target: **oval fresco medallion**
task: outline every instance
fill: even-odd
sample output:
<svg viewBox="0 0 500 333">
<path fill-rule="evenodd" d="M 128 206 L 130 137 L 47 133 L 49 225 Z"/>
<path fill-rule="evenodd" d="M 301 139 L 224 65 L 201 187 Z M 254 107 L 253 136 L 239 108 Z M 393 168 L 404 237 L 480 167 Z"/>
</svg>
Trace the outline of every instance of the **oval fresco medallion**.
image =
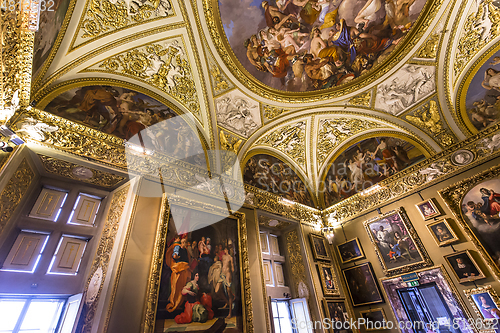
<svg viewBox="0 0 500 333">
<path fill-rule="evenodd" d="M 255 0 L 218 0 L 222 26 L 234 55 L 250 75 L 268 87 L 285 92 L 299 92 L 333 88 L 340 86 L 366 73 L 385 60 L 412 29 L 428 0 L 271 0 L 267 1 Z"/>
<path fill-rule="evenodd" d="M 363 191 L 383 180 L 408 167 L 425 159 L 425 154 L 412 144 L 402 139 L 391 137 L 375 137 L 359 141 L 346 149 L 329 164 L 327 173 L 324 182 L 324 199 L 327 208 L 332 205 L 355 194 Z"/>
<path fill-rule="evenodd" d="M 307 187 L 294 170 L 290 166 L 274 156 L 263 154 L 259 154 L 251 157 L 246 163 L 243 174 L 244 183 L 278 195 L 286 199 L 291 200 L 306 205 L 314 207 L 313 201 Z"/>
<path fill-rule="evenodd" d="M 472 124 L 477 130 L 481 130 L 489 126 L 496 124 L 500 121 L 500 50 L 494 54 L 477 70 L 468 87 L 465 99 L 465 104 L 468 118 Z"/>
</svg>

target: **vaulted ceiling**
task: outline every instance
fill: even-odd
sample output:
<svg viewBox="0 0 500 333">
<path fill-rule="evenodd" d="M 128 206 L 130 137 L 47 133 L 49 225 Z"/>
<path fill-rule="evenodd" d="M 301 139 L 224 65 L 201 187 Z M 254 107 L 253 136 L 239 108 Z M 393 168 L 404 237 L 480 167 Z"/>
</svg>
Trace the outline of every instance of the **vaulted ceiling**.
<svg viewBox="0 0 500 333">
<path fill-rule="evenodd" d="M 133 96 L 142 96 L 143 112 L 147 107 L 167 110 L 182 116 L 185 122 L 199 133 L 204 149 L 234 150 L 243 166 L 256 154 L 270 155 L 291 166 L 302 181 L 308 184 L 314 205 L 323 207 L 322 185 L 331 163 L 354 145 L 364 140 L 384 137 L 395 138 L 416 148 L 425 157 L 431 156 L 499 121 L 494 101 L 471 113 L 467 104 L 480 101 L 484 94 L 499 89 L 492 77 L 490 89 L 484 88 L 485 66 L 497 67 L 494 60 L 500 45 L 500 5 L 494 0 L 453 0 L 418 1 L 386 0 L 385 5 L 377 7 L 376 17 L 382 24 L 389 14 L 381 12 L 392 2 L 413 15 L 412 21 L 404 27 L 392 27 L 392 44 L 387 52 L 378 51 L 376 60 L 370 59 L 372 68 L 355 75 L 345 72 L 351 80 L 313 87 L 308 71 L 295 76 L 306 89 L 298 89 L 269 73 L 258 72 L 243 58 L 247 55 L 233 40 L 238 33 L 243 41 L 264 28 L 264 11 L 259 0 L 160 0 L 156 1 L 60 0 L 54 12 L 42 12 L 41 26 L 36 38 L 32 100 L 37 108 L 126 139 L 124 124 L 112 127 L 104 122 L 105 115 L 76 118 L 75 114 L 89 109 L 81 108 L 83 94 L 99 86 L 110 86 L 123 101 L 131 90 Z M 366 0 L 331 0 L 328 12 L 339 7 L 336 23 L 341 18 L 352 21 Z M 304 54 L 291 52 L 286 80 L 290 80 L 295 65 Z M 244 32 L 241 21 L 262 20 Z M 418 3 L 422 8 L 416 13 L 412 3 Z M 94 97 L 104 105 L 105 97 Z M 77 104 L 70 99 L 80 96 Z M 327 30 L 322 35 L 326 41 Z"/>
</svg>

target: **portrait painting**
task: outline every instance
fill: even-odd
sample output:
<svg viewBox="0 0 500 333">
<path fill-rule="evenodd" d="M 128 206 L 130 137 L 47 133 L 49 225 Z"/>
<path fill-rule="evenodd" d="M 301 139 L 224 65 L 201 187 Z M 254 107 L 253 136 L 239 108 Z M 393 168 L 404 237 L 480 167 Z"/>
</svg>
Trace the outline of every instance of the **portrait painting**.
<svg viewBox="0 0 500 333">
<path fill-rule="evenodd" d="M 197 211 L 182 207 L 171 206 L 171 214 L 169 219 L 163 258 L 156 312 L 156 327 L 161 327 L 162 331 L 197 331 L 216 330 L 220 332 L 246 332 L 244 318 L 245 304 L 242 286 L 250 281 L 245 281 L 245 275 L 242 269 L 242 251 L 247 251 L 241 242 L 240 227 L 244 222 L 241 218 L 223 217 L 216 223 L 196 229 L 199 220 L 209 213 Z M 182 221 L 174 221 L 180 217 Z"/>
<path fill-rule="evenodd" d="M 326 240 L 322 235 L 319 235 L 311 233 L 312 234 L 309 234 L 313 256 L 315 260 L 324 260 L 331 261 L 331 259 L 329 253 L 327 249 L 329 245 Z"/>
<path fill-rule="evenodd" d="M 267 1 L 231 0 L 218 0 L 221 23 L 231 49 L 238 60 L 250 75 L 267 86 L 283 91 L 298 92 L 332 88 L 348 82 L 366 73 L 389 56 L 410 31 L 425 5 L 426 0 L 410 0 L 401 5 L 395 0 L 382 1 L 378 0 L 313 0 L 271 0 Z"/>
<path fill-rule="evenodd" d="M 500 230 L 500 167 L 497 166 L 454 184 L 445 189 L 440 191 L 440 195 L 456 217 L 456 221 L 461 225 L 465 233 L 475 245 L 481 255 L 487 264 L 498 277 L 500 277 L 500 243 L 498 240 L 498 234 Z"/>
<path fill-rule="evenodd" d="M 404 140 L 393 137 L 375 137 L 360 141 L 345 150 L 329 164 L 325 180 L 326 191 L 324 193 L 324 197 L 326 208 L 355 194 L 363 191 L 383 180 L 408 167 L 425 159 L 424 154 L 416 147 L 412 144 Z"/>
<path fill-rule="evenodd" d="M 373 331 L 378 330 L 387 329 L 387 320 L 383 308 L 377 308 L 373 309 L 365 310 L 359 312 L 361 316 L 366 322 L 365 327 L 367 331 Z"/>
<path fill-rule="evenodd" d="M 392 275 L 407 272 L 419 268 L 432 265 L 431 261 L 407 216 L 405 211 L 402 207 L 365 222 L 364 223 L 365 228 L 374 246 L 377 255 L 384 271 L 385 275 Z"/>
<path fill-rule="evenodd" d="M 434 198 L 418 203 L 416 206 L 424 220 L 427 220 L 438 216 L 441 215 L 440 211 Z"/>
<path fill-rule="evenodd" d="M 472 124 L 477 130 L 481 130 L 485 128 L 498 123 L 500 119 L 500 50 L 494 54 L 481 66 L 472 79 L 466 93 L 465 104 L 468 117 Z"/>
<path fill-rule="evenodd" d="M 364 254 L 360 243 L 358 237 L 353 239 L 345 242 L 341 244 L 337 245 L 337 247 L 341 260 L 342 264 L 343 264 L 360 259 L 364 258 Z"/>
<path fill-rule="evenodd" d="M 481 287 L 467 290 L 463 290 L 465 294 L 475 310 L 479 317 L 486 321 L 484 322 L 492 321 L 496 324 L 500 318 L 500 302 L 498 297 L 496 293 L 490 285 L 486 285 Z"/>
<path fill-rule="evenodd" d="M 335 272 L 334 267 L 330 264 L 323 264 L 321 263 L 317 265 L 321 282 L 323 293 L 325 297 L 330 296 L 337 296 L 341 294 L 339 290 Z"/>
<path fill-rule="evenodd" d="M 42 6 L 40 9 L 39 28 L 35 34 L 33 56 L 33 63 L 32 68 L 33 78 L 37 75 L 43 64 L 48 57 L 56 40 L 60 30 L 63 24 L 68 7 L 71 0 L 48 0 L 44 2 L 46 10 L 42 10 Z"/>
<path fill-rule="evenodd" d="M 324 299 L 322 300 L 325 312 L 325 318 L 330 319 L 330 328 L 329 332 L 336 333 L 348 333 L 352 332 L 347 323 L 354 319 L 347 307 L 344 300 L 330 300 Z M 335 327 L 343 327 L 340 329 Z"/>
<path fill-rule="evenodd" d="M 343 272 L 344 277 L 350 297 L 354 306 L 359 306 L 380 303 L 384 302 L 378 286 L 376 278 L 370 263 L 366 263 L 345 269 L 341 272 Z"/>
<path fill-rule="evenodd" d="M 440 220 L 427 224 L 427 227 L 437 244 L 439 246 L 443 246 L 451 244 L 458 241 L 459 239 L 453 230 L 449 223 L 454 220 L 447 218 L 446 219 Z"/>
<path fill-rule="evenodd" d="M 135 141 L 140 141 L 142 146 L 149 150 L 163 153 L 169 156 L 199 165 L 206 165 L 205 156 L 199 135 L 193 125 L 189 125 L 183 117 L 177 115 L 171 108 L 156 100 L 144 94 L 129 89 L 113 86 L 98 85 L 75 88 L 62 93 L 53 99 L 43 110 L 114 136 L 127 140 L 134 138 Z M 139 134 L 141 139 L 136 139 Z M 147 128 L 149 130 L 141 132 Z"/>
<path fill-rule="evenodd" d="M 465 251 L 455 252 L 449 255 L 444 256 L 444 257 L 452 269 L 456 278 L 458 279 L 460 283 L 473 281 L 485 278 L 485 276 L 473 258 L 468 250 L 463 250 Z"/>
<path fill-rule="evenodd" d="M 306 205 L 310 206 L 314 206 L 314 204 L 308 188 L 292 167 L 291 168 L 288 164 L 273 156 L 265 154 L 259 154 L 251 157 L 246 163 L 243 172 L 243 179 L 244 183 L 276 194 L 286 199 Z"/>
</svg>

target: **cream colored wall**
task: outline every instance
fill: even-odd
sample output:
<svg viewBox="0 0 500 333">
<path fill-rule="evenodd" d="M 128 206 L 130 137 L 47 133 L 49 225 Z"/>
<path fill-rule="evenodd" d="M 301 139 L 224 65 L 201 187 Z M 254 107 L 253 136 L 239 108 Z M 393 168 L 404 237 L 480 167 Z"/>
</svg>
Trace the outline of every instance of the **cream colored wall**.
<svg viewBox="0 0 500 333">
<path fill-rule="evenodd" d="M 449 246 L 438 247 L 425 225 L 434 220 L 424 221 L 414 204 L 423 201 L 417 193 L 413 194 L 382 207 L 380 212 L 385 213 L 400 207 L 404 207 L 411 222 L 422 242 L 424 247 L 431 258 L 435 266 L 442 265 L 459 291 L 459 296 L 467 304 L 469 312 L 473 319 L 478 317 L 464 295 L 463 290 L 485 285 L 490 285 L 500 293 L 500 283 L 492 275 L 472 243 L 467 239 L 464 232 L 454 219 L 453 215 L 439 195 L 438 191 L 500 163 L 500 157 L 421 190 L 420 192 L 424 200 L 432 198 L 436 199 L 443 214 L 437 218 L 453 218 L 455 222 L 451 226 L 461 240 L 452 246 L 457 251 L 472 250 L 474 258 L 487 277 L 478 281 L 460 284 L 453 274 L 451 268 L 445 260 L 443 256 L 453 253 L 453 249 Z M 344 224 L 345 239 L 341 228 L 336 228 L 333 247 L 336 261 L 340 262 L 336 245 L 348 240 L 358 237 L 361 243 L 366 259 L 357 260 L 355 265 L 371 262 L 377 279 L 385 277 L 372 244 L 362 222 L 380 215 L 375 210 Z M 396 320 L 387 298 L 385 303 L 372 305 L 371 308 L 383 307 L 388 320 Z M 361 306 L 354 309 L 356 319 L 360 317 L 359 312 L 370 308 L 370 306 Z M 353 267 L 352 262 L 345 265 L 339 265 L 340 268 Z M 383 288 L 379 279 L 379 287 Z"/>
</svg>

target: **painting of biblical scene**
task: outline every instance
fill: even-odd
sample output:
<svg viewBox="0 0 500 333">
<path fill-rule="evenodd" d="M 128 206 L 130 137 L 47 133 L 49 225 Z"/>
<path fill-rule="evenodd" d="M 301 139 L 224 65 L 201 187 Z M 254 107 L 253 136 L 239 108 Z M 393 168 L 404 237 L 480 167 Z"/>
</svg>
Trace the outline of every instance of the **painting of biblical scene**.
<svg viewBox="0 0 500 333">
<path fill-rule="evenodd" d="M 146 148 L 200 165 L 205 165 L 205 158 L 198 134 L 179 116 L 171 109 L 160 102 L 146 95 L 124 88 L 99 85 L 72 89 L 59 95 L 45 107 L 45 111 L 82 124 L 100 131 L 128 140 L 146 128 L 146 133 L 141 133 L 140 141 Z"/>
<path fill-rule="evenodd" d="M 354 319 L 349 314 L 344 301 L 342 300 L 329 300 L 323 299 L 323 304 L 325 311 L 325 318 L 329 319 L 330 328 L 328 329 L 325 324 L 325 332 L 344 333 L 349 333 L 353 331 L 349 327 L 348 323 Z M 336 327 L 341 327 L 341 329 L 335 328 Z"/>
<path fill-rule="evenodd" d="M 245 183 L 275 194 L 287 199 L 309 206 L 314 206 L 311 196 L 306 185 L 291 167 L 277 158 L 269 155 L 259 154 L 252 157 L 247 161 L 244 169 L 243 178 Z"/>
<path fill-rule="evenodd" d="M 65 15 L 69 6 L 70 0 L 45 0 L 40 7 L 39 29 L 35 34 L 33 60 L 32 72 L 35 77 L 36 75 L 43 64 L 48 57 L 64 21 Z M 43 10 L 43 6 L 45 6 L 45 10 Z"/>
<path fill-rule="evenodd" d="M 164 259 L 161 277 L 156 318 L 156 327 L 163 327 L 162 331 L 197 331 L 204 332 L 209 329 L 219 332 L 244 332 L 242 316 L 243 305 L 241 293 L 240 254 L 238 231 L 238 223 L 235 219 L 227 218 L 208 226 L 189 232 L 177 232 L 184 229 L 185 224 L 190 225 L 191 212 L 188 212 L 180 222 L 169 220 Z"/>
<path fill-rule="evenodd" d="M 384 301 L 382 297 L 372 268 L 370 263 L 366 263 L 343 270 L 343 274 L 347 285 L 350 296 L 354 306 L 358 306 L 379 303 L 383 303 Z"/>
<path fill-rule="evenodd" d="M 337 246 L 338 251 L 340 255 L 341 260 L 343 264 L 360 259 L 364 258 L 364 254 L 360 243 L 358 237 L 338 245 Z"/>
<path fill-rule="evenodd" d="M 487 127 L 495 124 L 500 121 L 500 50 L 489 59 L 479 69 L 473 78 L 468 88 L 466 96 L 466 104 L 467 114 L 470 120 L 477 130 L 481 130 Z"/>
<path fill-rule="evenodd" d="M 326 206 L 328 207 L 336 203 L 368 188 L 405 168 L 425 159 L 424 153 L 410 143 L 398 138 L 388 137 L 378 137 L 363 140 L 349 147 L 342 152 L 329 167 L 325 180 L 325 186 L 326 190 L 324 193 Z"/>
<path fill-rule="evenodd" d="M 365 228 L 369 235 L 383 268 L 385 273 L 389 275 L 393 275 L 398 271 L 406 271 L 431 263 L 417 235 L 408 219 L 404 210 L 402 208 L 392 211 L 374 219 L 364 222 Z M 406 269 L 399 269 L 404 267 Z"/>
<path fill-rule="evenodd" d="M 468 226 L 479 241 L 486 251 L 492 258 L 498 269 L 500 269 L 500 244 L 498 241 L 498 236 L 500 228 L 500 179 L 496 179 L 488 180 L 480 183 L 471 189 L 464 197 L 462 201 L 462 207 L 463 215 Z"/>
<path fill-rule="evenodd" d="M 223 27 L 231 47 L 237 58 L 251 75 L 268 86 L 285 91 L 307 91 L 330 88 L 343 84 L 365 73 L 388 57 L 412 27 L 424 7 L 427 0 L 273 0 L 266 1 L 251 0 L 219 0 L 219 6 Z"/>
<path fill-rule="evenodd" d="M 324 260 L 331 261 L 327 248 L 328 248 L 328 244 L 323 236 L 314 234 L 310 233 L 312 234 L 309 234 L 310 238 L 311 246 L 313 254 L 315 260 L 319 259 L 320 260 Z"/>
</svg>

